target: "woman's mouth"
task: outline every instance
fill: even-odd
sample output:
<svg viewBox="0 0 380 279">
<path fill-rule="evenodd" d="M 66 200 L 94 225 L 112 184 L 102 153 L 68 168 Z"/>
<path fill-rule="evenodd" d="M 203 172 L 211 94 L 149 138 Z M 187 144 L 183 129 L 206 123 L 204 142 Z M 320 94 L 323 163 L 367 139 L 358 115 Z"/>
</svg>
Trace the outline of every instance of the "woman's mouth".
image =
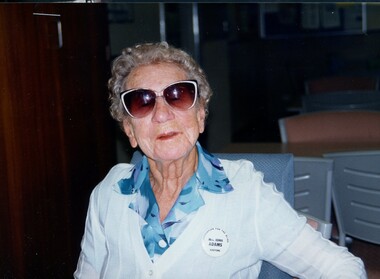
<svg viewBox="0 0 380 279">
<path fill-rule="evenodd" d="M 167 133 L 161 134 L 156 138 L 159 140 L 166 140 L 170 139 L 174 137 L 179 133 L 175 132 L 169 132 Z"/>
</svg>

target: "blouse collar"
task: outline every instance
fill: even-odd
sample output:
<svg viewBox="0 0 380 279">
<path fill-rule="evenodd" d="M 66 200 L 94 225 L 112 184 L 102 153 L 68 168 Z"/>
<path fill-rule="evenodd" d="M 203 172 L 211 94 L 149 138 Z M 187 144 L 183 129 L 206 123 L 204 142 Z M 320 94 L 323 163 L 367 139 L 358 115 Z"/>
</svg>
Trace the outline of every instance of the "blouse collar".
<svg viewBox="0 0 380 279">
<path fill-rule="evenodd" d="M 233 188 L 228 179 L 220 160 L 213 155 L 202 148 L 198 141 L 196 145 L 198 153 L 198 164 L 197 169 L 194 175 L 199 182 L 199 188 L 215 194 L 224 194 L 233 191 Z M 149 175 L 149 166 L 147 157 L 144 155 L 141 161 L 137 163 L 131 170 L 132 173 L 129 178 L 123 178 L 117 182 L 117 186 L 113 189 L 124 195 L 131 195 L 136 193 L 141 187 L 144 181 Z"/>
</svg>

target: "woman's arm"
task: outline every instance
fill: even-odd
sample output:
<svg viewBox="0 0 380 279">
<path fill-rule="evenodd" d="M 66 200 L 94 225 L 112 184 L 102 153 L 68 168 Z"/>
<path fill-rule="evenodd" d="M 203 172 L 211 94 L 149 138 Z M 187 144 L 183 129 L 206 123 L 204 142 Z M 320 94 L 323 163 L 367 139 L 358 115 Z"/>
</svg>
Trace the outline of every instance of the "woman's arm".
<svg viewBox="0 0 380 279">
<path fill-rule="evenodd" d="M 86 219 L 85 230 L 81 245 L 81 251 L 78 262 L 76 270 L 74 274 L 74 278 L 79 279 L 95 279 L 100 278 L 100 270 L 105 253 L 105 240 L 102 226 L 101 226 L 99 218 L 100 215 L 98 211 L 98 189 L 96 188 L 91 195 L 90 200 L 89 206 Z"/>
<path fill-rule="evenodd" d="M 306 218 L 298 215 L 296 211 L 285 201 L 282 195 L 274 189 L 274 185 L 270 185 L 263 183 L 257 195 L 256 224 L 258 232 L 257 239 L 260 245 L 262 255 L 263 259 L 272 263 L 289 274 L 301 278 L 327 278 L 331 279 L 340 278 L 348 279 L 353 278 L 367 278 L 363 262 L 358 258 L 348 252 L 347 248 L 341 247 L 330 241 L 323 238 L 321 234 L 315 230 L 306 222 Z"/>
<path fill-rule="evenodd" d="M 274 264 L 290 274 L 302 278 L 327 278 L 331 279 L 338 278 L 347 279 L 352 278 L 367 278 L 363 262 L 358 258 L 348 252 L 347 248 L 338 246 L 334 243 L 323 238 L 320 233 L 316 231 L 308 225 L 305 225 L 295 240 L 281 253 L 270 261 Z"/>
</svg>

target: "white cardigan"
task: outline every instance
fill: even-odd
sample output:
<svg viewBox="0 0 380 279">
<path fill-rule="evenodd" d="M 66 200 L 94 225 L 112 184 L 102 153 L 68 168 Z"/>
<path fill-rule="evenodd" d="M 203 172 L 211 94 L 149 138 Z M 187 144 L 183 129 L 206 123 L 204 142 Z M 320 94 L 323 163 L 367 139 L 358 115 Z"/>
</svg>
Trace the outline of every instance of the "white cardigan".
<svg viewBox="0 0 380 279">
<path fill-rule="evenodd" d="M 263 182 L 262 173 L 255 171 L 251 163 L 245 160 L 237 161 L 220 160 L 235 191 L 224 194 L 215 194 L 205 191 L 200 191 L 205 203 L 198 211 L 190 224 L 170 248 L 153 264 L 150 259 L 143 242 L 136 212 L 127 207 L 135 195 L 124 195 L 117 191 L 119 180 L 130 176 L 132 165 L 126 164 L 116 165 L 96 188 L 91 195 L 84 236 L 81 244 L 82 249 L 74 278 L 104 278 L 108 279 L 129 278 L 257 278 L 260 271 L 262 260 L 267 260 L 287 272 L 300 278 L 366 278 L 362 261 L 352 256 L 347 250 L 323 239 L 320 234 L 308 226 L 304 217 L 299 217 L 296 213 L 284 200 L 281 193 L 277 192 L 274 187 Z"/>
</svg>

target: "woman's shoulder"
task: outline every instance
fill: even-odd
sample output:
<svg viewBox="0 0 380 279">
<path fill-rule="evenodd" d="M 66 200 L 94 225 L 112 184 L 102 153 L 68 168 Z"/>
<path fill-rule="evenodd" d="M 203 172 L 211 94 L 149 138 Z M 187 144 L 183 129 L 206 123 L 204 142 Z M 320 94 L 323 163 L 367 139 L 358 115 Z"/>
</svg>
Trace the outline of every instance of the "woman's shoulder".
<svg viewBox="0 0 380 279">
<path fill-rule="evenodd" d="M 233 186 L 240 184 L 246 185 L 247 184 L 251 185 L 258 182 L 262 183 L 263 177 L 263 173 L 255 169 L 254 165 L 251 161 L 243 159 L 237 160 L 232 160 L 220 159 L 226 175 L 233 184 Z"/>
<path fill-rule="evenodd" d="M 121 178 L 130 177 L 131 173 L 131 171 L 135 165 L 134 164 L 124 163 L 121 163 L 114 165 L 110 170 L 107 175 L 106 178 L 111 178 L 109 179 L 116 178 L 116 179 Z"/>
<path fill-rule="evenodd" d="M 132 175 L 132 171 L 134 166 L 133 164 L 119 163 L 111 168 L 103 180 L 95 187 L 94 192 L 102 192 L 103 195 L 105 193 L 103 192 L 108 192 L 112 191 L 117 183 L 122 179 L 128 178 Z"/>
<path fill-rule="evenodd" d="M 225 172 L 227 176 L 243 175 L 250 175 L 257 172 L 254 167 L 251 161 L 244 159 L 236 160 L 220 159 L 220 163 L 221 162 Z"/>
</svg>

